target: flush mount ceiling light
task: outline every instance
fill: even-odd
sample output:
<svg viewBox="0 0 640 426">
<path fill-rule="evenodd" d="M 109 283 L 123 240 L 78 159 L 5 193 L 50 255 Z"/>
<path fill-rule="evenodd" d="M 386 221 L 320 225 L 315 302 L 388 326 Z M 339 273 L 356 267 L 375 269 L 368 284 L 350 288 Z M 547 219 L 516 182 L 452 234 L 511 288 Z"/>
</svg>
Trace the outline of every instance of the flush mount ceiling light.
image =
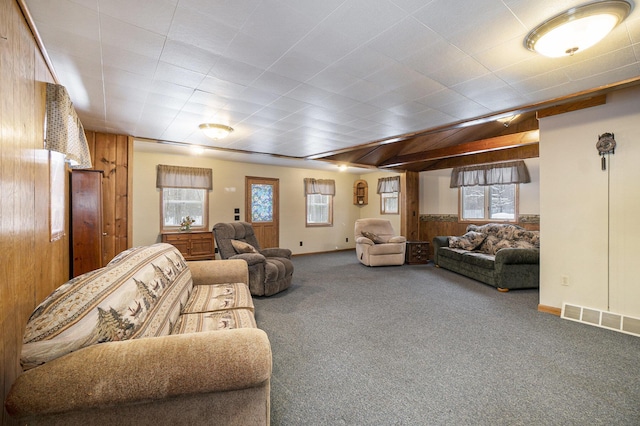
<svg viewBox="0 0 640 426">
<path fill-rule="evenodd" d="M 199 124 L 199 128 L 204 132 L 204 134 L 208 137 L 215 140 L 224 138 L 230 134 L 234 129 L 226 125 L 221 124 L 207 123 Z"/>
<path fill-rule="evenodd" d="M 611 0 L 609 1 L 599 1 L 572 8 L 546 21 L 531 31 L 524 40 L 524 44 L 528 49 L 549 57 L 571 56 L 592 46 L 604 38 L 610 31 L 627 17 L 631 10 L 631 4 L 623 0 Z"/>
</svg>

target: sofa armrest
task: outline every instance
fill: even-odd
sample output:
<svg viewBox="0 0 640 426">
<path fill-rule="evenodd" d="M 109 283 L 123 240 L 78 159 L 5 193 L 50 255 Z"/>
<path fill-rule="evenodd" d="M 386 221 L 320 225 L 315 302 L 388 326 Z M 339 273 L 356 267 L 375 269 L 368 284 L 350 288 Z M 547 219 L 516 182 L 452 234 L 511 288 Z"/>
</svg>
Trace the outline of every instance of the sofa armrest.
<svg viewBox="0 0 640 426">
<path fill-rule="evenodd" d="M 218 260 L 188 261 L 186 262 L 191 272 L 194 285 L 208 285 L 213 284 L 236 283 L 240 282 L 248 285 L 248 267 L 246 261 L 238 259 L 230 259 L 226 260 Z"/>
<path fill-rule="evenodd" d="M 503 264 L 539 264 L 539 249 L 535 248 L 505 248 L 497 251 L 495 258 L 496 266 Z"/>
<path fill-rule="evenodd" d="M 251 327 L 231 330 L 204 332 L 103 343 L 84 348 L 27 371 L 18 377 L 11 389 L 5 402 L 6 410 L 13 416 L 19 418 L 115 405 L 152 401 L 192 394 L 218 392 L 255 387 L 270 379 L 272 368 L 272 355 L 269 341 L 264 331 Z"/>
<path fill-rule="evenodd" d="M 440 247 L 448 247 L 449 245 L 449 237 L 447 236 L 437 236 L 433 238 L 433 242 L 434 262 L 437 266 L 438 264 L 438 251 Z"/>
<path fill-rule="evenodd" d="M 290 259 L 292 254 L 291 250 L 290 249 L 282 248 L 267 248 L 265 249 L 261 249 L 260 252 L 262 254 L 266 257 L 278 257 Z"/>
<path fill-rule="evenodd" d="M 389 237 L 388 243 L 405 243 L 406 241 L 406 237 L 402 236 L 394 236 L 390 238 Z"/>
<path fill-rule="evenodd" d="M 230 260 L 239 259 L 245 261 L 248 266 L 252 266 L 256 264 L 265 263 L 266 261 L 265 256 L 259 253 L 243 253 L 241 254 L 237 254 L 228 258 Z"/>
</svg>

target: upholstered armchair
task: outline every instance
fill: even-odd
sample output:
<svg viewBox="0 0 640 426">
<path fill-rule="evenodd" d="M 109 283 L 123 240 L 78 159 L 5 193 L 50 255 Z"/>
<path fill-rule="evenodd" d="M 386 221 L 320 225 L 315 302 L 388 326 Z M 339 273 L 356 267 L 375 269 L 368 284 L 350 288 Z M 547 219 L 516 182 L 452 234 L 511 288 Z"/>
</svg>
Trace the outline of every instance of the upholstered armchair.
<svg viewBox="0 0 640 426">
<path fill-rule="evenodd" d="M 405 237 L 396 235 L 389 220 L 369 218 L 367 219 L 358 219 L 355 223 L 355 232 L 356 252 L 358 260 L 365 265 L 370 266 L 403 265 L 405 260 L 406 241 Z"/>
<path fill-rule="evenodd" d="M 286 289 L 291 285 L 293 270 L 293 265 L 291 261 L 291 250 L 283 248 L 271 248 L 261 249 L 255 235 L 251 224 L 244 222 L 234 222 L 230 223 L 217 223 L 213 229 L 215 240 L 221 259 L 241 259 L 246 261 L 249 269 L 249 288 L 252 295 L 257 296 L 270 296 Z"/>
</svg>

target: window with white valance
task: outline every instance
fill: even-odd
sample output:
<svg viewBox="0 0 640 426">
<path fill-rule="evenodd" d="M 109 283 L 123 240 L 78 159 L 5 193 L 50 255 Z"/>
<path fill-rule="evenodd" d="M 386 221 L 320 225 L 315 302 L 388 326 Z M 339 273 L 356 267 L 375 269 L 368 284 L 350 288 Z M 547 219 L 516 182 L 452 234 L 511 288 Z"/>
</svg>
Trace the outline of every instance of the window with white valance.
<svg viewBox="0 0 640 426">
<path fill-rule="evenodd" d="M 380 196 L 380 214 L 399 214 L 399 203 L 400 181 L 400 176 L 395 176 L 378 179 L 377 192 Z"/>
<path fill-rule="evenodd" d="M 523 160 L 509 162 L 461 167 L 454 168 L 451 175 L 450 188 L 454 188 L 468 186 L 485 186 L 499 184 L 509 184 L 530 183 L 530 178 L 528 170 Z"/>
<path fill-rule="evenodd" d="M 305 178 L 304 183 L 306 206 L 306 227 L 321 226 L 332 226 L 333 222 L 333 200 L 335 193 L 335 181 L 330 179 L 323 179 Z"/>
<path fill-rule="evenodd" d="M 204 168 L 185 167 L 168 165 L 157 165 L 156 185 L 161 191 L 161 231 L 196 230 L 208 230 L 208 191 L 212 190 L 212 169 Z"/>
<path fill-rule="evenodd" d="M 304 181 L 305 191 L 305 195 L 312 194 L 335 195 L 335 181 L 330 179 L 323 179 L 305 178 Z"/>
<path fill-rule="evenodd" d="M 382 178 L 378 179 L 377 192 L 378 194 L 389 193 L 396 193 L 400 192 L 400 179 L 399 175 L 394 177 L 390 177 Z"/>
</svg>

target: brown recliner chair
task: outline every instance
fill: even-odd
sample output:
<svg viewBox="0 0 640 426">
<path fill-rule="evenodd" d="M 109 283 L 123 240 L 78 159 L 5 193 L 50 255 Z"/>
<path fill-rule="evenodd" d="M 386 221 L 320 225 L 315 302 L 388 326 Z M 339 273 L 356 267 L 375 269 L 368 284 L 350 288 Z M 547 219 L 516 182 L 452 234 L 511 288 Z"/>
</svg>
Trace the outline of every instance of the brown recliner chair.
<svg viewBox="0 0 640 426">
<path fill-rule="evenodd" d="M 271 248 L 261 249 L 255 235 L 251 224 L 244 222 L 234 222 L 230 223 L 217 223 L 213 229 L 215 240 L 221 259 L 241 259 L 246 261 L 249 269 L 249 288 L 252 295 L 257 296 L 270 296 L 286 289 L 290 286 L 292 281 L 293 267 L 291 260 L 291 250 L 283 248 Z"/>
</svg>

